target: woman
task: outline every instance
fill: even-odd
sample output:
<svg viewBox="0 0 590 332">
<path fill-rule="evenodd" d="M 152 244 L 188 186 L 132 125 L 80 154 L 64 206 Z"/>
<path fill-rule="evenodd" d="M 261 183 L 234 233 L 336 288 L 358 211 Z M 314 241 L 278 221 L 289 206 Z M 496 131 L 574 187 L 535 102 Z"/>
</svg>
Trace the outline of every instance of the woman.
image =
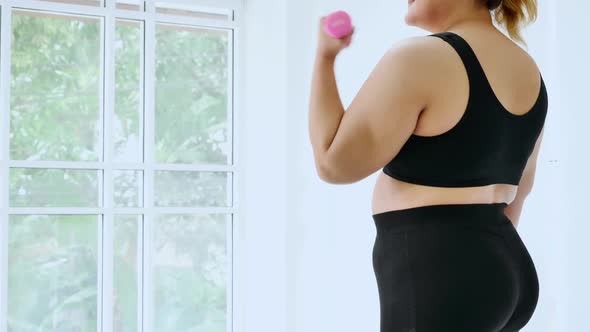
<svg viewBox="0 0 590 332">
<path fill-rule="evenodd" d="M 532 259 L 516 229 L 525 198 L 531 191 L 548 107 L 547 92 L 540 71 L 532 58 L 511 39 L 523 42 L 518 29 L 523 20 L 535 21 L 538 8 L 535 0 L 409 0 L 405 23 L 431 31 L 430 35 L 408 38 L 390 48 L 376 66 L 346 111 L 339 98 L 333 68 L 337 54 L 350 44 L 353 32 L 340 40 L 332 38 L 322 30 L 323 17 L 320 22 L 320 34 L 314 67 L 310 102 L 309 127 L 316 168 L 320 178 L 329 183 L 341 184 L 359 181 L 381 169 L 374 190 L 372 207 L 377 236 L 373 248 L 373 265 L 379 293 L 381 316 L 381 332 L 513 332 L 518 331 L 529 322 L 537 305 L 539 290 L 538 277 Z M 492 14 L 512 38 L 507 37 L 493 25 Z"/>
</svg>

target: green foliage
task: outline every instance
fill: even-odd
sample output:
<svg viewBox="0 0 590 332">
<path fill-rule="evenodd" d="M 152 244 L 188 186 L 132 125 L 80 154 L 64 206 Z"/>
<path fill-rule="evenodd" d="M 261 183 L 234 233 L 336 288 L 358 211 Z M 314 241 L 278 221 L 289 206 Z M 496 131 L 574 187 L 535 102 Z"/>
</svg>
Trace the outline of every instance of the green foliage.
<svg viewBox="0 0 590 332">
<path fill-rule="evenodd" d="M 156 58 L 156 119 L 155 123 L 156 155 L 156 162 L 167 163 L 189 163 L 194 162 L 224 164 L 228 163 L 229 147 L 227 140 L 227 101 L 228 75 L 227 70 L 228 52 L 227 47 L 228 41 L 227 33 L 215 33 L 204 30 L 189 31 L 160 25 L 157 31 Z"/>
<path fill-rule="evenodd" d="M 226 215 L 220 214 L 211 215 L 159 215 L 156 219 L 154 251 L 162 253 L 161 258 L 155 262 L 154 277 L 156 292 L 155 296 L 156 310 L 157 314 L 154 318 L 156 331 L 190 331 L 194 332 L 215 331 L 221 332 L 226 330 L 226 301 L 227 255 L 225 248 Z M 163 253 L 167 252 L 167 248 L 172 250 L 176 263 L 166 261 Z"/>
<path fill-rule="evenodd" d="M 101 76 L 100 55 L 101 46 L 100 23 L 98 19 L 84 21 L 50 15 L 44 16 L 32 16 L 26 12 L 16 11 L 13 15 L 11 102 L 10 119 L 10 158 L 17 160 L 99 161 L 99 146 L 100 111 L 99 106 Z"/>
<path fill-rule="evenodd" d="M 10 217 L 9 224 L 8 262 L 9 266 L 8 279 L 8 327 L 10 331 L 96 331 L 97 299 L 97 220 L 97 216 L 18 216 Z"/>
<path fill-rule="evenodd" d="M 142 96 L 141 91 L 141 73 L 142 69 L 141 62 L 143 42 L 141 24 L 137 22 L 127 21 L 119 21 L 116 26 L 115 59 L 115 119 L 113 131 L 114 135 L 114 160 L 129 162 L 143 162 L 141 143 L 143 141 L 141 127 L 143 127 L 141 102 Z"/>
</svg>

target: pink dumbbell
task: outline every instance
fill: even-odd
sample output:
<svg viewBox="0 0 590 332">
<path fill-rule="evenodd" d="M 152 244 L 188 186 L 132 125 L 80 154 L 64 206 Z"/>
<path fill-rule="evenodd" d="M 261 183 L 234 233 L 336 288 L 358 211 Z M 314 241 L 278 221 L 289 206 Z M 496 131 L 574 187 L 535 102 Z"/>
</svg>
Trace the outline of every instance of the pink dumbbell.
<svg viewBox="0 0 590 332">
<path fill-rule="evenodd" d="M 324 30 L 331 36 L 335 38 L 341 38 L 349 34 L 352 30 L 351 17 L 344 11 L 340 10 L 332 13 L 325 18 L 324 25 Z"/>
</svg>

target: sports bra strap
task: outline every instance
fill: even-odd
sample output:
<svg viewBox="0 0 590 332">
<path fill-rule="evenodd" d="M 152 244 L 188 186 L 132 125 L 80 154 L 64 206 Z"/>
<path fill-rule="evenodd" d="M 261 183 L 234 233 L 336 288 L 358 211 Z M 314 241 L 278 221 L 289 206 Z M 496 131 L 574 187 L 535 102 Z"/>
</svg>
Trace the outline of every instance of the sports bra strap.
<svg viewBox="0 0 590 332">
<path fill-rule="evenodd" d="M 445 32 L 435 33 L 428 35 L 438 37 L 444 40 L 454 48 L 459 55 L 466 69 L 470 84 L 473 87 L 484 87 L 489 86 L 489 83 L 482 67 L 475 53 L 468 43 L 462 37 L 455 33 L 446 30 Z"/>
</svg>

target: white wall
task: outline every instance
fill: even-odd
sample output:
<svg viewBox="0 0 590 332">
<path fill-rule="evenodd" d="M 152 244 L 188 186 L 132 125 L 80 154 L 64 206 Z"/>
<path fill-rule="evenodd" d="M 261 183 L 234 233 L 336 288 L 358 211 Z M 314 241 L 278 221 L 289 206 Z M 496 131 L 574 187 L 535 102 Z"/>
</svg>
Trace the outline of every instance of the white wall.
<svg viewBox="0 0 590 332">
<path fill-rule="evenodd" d="M 561 165 L 564 175 L 562 184 L 565 190 L 553 196 L 562 195 L 563 206 L 552 220 L 552 226 L 546 232 L 564 229 L 566 238 L 565 249 L 559 259 L 563 261 L 567 269 L 564 292 L 569 301 L 568 306 L 563 308 L 568 325 L 568 331 L 590 331 L 590 324 L 586 308 L 590 308 L 590 259 L 588 253 L 590 253 L 590 218 L 587 211 L 590 183 L 589 166 L 590 162 L 588 128 L 590 121 L 590 107 L 588 103 L 590 68 L 589 60 L 590 47 L 585 27 L 588 19 L 587 13 L 590 9 L 590 2 L 575 0 L 565 0 L 552 3 L 556 21 L 552 47 L 555 51 L 556 57 L 554 62 L 556 69 L 553 86 L 559 93 L 558 104 L 555 104 L 555 119 L 559 118 L 563 130 L 555 133 L 559 135 L 555 140 L 559 145 Z M 556 246 L 548 237 L 544 246 Z"/>
<path fill-rule="evenodd" d="M 243 118 L 244 136 L 242 162 L 245 168 L 244 191 L 241 207 L 243 224 L 239 237 L 246 240 L 242 261 L 244 274 L 235 292 L 243 296 L 238 313 L 237 331 L 286 331 L 290 332 L 379 331 L 379 306 L 377 289 L 371 263 L 371 254 L 375 233 L 370 206 L 371 195 L 377 174 L 353 185 L 332 185 L 323 182 L 316 176 L 307 125 L 309 93 L 319 17 L 337 9 L 343 9 L 351 13 L 356 28 L 353 44 L 339 55 L 336 64 L 338 86 L 344 105 L 348 105 L 384 51 L 399 39 L 428 32 L 404 25 L 406 2 L 388 0 L 321 2 L 309 0 L 247 0 L 246 17 L 244 97 L 246 101 Z M 518 230 L 534 260 L 539 275 L 541 291 L 535 316 L 522 332 L 581 331 L 587 329 L 583 308 L 588 307 L 590 271 L 584 252 L 590 249 L 589 241 L 585 241 L 590 225 L 582 210 L 585 190 L 590 183 L 584 170 L 589 158 L 583 151 L 588 151 L 584 128 L 590 117 L 584 98 L 590 70 L 586 62 L 589 46 L 578 41 L 583 39 L 579 21 L 590 6 L 584 2 L 571 0 L 559 2 L 540 2 L 538 21 L 524 32 L 531 53 L 541 69 L 549 93 L 549 111 L 534 189 L 525 204 Z"/>
<path fill-rule="evenodd" d="M 290 160 L 285 144 L 287 100 L 286 85 L 287 79 L 285 22 L 286 18 L 286 1 L 246 0 L 243 16 L 237 19 L 243 21 L 243 33 L 235 39 L 240 53 L 236 54 L 237 68 L 242 75 L 238 79 L 236 92 L 237 96 L 234 122 L 237 132 L 234 138 L 237 156 L 234 160 L 241 170 L 236 179 L 238 188 L 237 202 L 238 216 L 234 221 L 235 230 L 234 241 L 234 260 L 238 263 L 234 272 L 234 331 L 244 332 L 285 331 L 286 321 L 286 264 L 285 217 L 288 207 L 285 200 L 286 188 L 286 162 Z"/>
</svg>

